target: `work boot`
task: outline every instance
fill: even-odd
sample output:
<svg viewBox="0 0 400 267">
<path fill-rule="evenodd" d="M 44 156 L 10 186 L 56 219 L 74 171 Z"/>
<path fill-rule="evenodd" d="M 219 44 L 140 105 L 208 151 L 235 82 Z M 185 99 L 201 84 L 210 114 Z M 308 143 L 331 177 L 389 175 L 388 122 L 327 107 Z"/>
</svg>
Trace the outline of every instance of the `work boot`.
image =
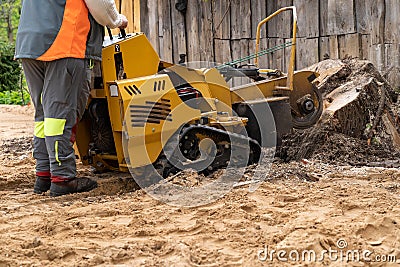
<svg viewBox="0 0 400 267">
<path fill-rule="evenodd" d="M 94 189 L 98 186 L 97 182 L 88 178 L 84 177 L 80 178 L 68 179 L 58 179 L 60 178 L 54 179 L 52 177 L 52 180 L 50 188 L 50 196 L 53 197 L 69 194 L 77 193 L 86 192 L 90 191 Z"/>
<path fill-rule="evenodd" d="M 49 190 L 51 185 L 51 180 L 50 176 L 46 177 L 40 176 L 36 176 L 36 180 L 34 186 L 34 193 L 39 194 L 41 194 Z"/>
<path fill-rule="evenodd" d="M 49 190 L 51 185 L 51 175 L 50 171 L 36 171 L 36 180 L 34 186 L 34 193 L 39 194 L 41 194 Z"/>
</svg>

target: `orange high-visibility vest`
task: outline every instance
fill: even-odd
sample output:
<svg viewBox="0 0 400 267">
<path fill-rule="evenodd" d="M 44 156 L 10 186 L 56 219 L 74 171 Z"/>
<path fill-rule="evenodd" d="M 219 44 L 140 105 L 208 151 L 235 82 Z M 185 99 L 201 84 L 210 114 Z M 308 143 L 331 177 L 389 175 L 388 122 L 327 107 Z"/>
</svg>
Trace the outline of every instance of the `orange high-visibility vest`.
<svg viewBox="0 0 400 267">
<path fill-rule="evenodd" d="M 45 61 L 50 61 L 63 58 L 89 58 L 101 60 L 101 49 L 104 33 L 104 28 L 93 19 L 86 6 L 84 0 L 24 0 L 23 3 L 20 22 L 17 34 L 15 58 L 30 58 Z"/>
</svg>

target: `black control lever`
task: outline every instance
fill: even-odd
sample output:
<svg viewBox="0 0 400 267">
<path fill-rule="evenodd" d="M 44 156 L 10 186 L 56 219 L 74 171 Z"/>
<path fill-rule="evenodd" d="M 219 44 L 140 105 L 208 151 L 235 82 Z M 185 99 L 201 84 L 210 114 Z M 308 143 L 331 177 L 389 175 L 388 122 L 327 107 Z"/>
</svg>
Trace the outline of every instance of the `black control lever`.
<svg viewBox="0 0 400 267">
<path fill-rule="evenodd" d="M 127 38 L 126 37 L 126 33 L 125 29 L 120 29 L 121 39 Z M 108 27 L 107 28 L 108 33 L 111 41 L 112 39 L 113 41 L 113 37 L 111 29 Z"/>
<path fill-rule="evenodd" d="M 126 38 L 126 33 L 125 29 L 120 29 L 121 38 Z"/>
<path fill-rule="evenodd" d="M 112 39 L 113 41 L 113 38 L 111 30 L 108 26 L 107 28 L 108 33 L 111 41 Z"/>
</svg>

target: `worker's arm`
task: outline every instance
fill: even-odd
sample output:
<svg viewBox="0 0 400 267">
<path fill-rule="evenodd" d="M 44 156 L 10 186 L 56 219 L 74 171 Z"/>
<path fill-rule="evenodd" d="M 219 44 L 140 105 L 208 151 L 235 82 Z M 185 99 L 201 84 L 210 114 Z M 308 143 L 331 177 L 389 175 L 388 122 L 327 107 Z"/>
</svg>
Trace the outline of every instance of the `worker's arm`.
<svg viewBox="0 0 400 267">
<path fill-rule="evenodd" d="M 114 0 L 85 0 L 86 6 L 88 7 L 89 11 L 95 20 L 100 24 L 108 27 L 113 29 L 118 27 L 123 29 L 127 27 L 128 22 L 125 16 L 121 14 L 117 11 L 116 6 Z"/>
</svg>

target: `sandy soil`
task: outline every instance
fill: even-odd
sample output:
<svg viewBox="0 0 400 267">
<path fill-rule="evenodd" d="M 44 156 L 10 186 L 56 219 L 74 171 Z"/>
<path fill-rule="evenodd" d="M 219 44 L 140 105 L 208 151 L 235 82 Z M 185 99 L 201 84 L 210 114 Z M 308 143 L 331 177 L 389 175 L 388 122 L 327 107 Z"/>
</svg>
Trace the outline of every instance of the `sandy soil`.
<svg viewBox="0 0 400 267">
<path fill-rule="evenodd" d="M 99 181 L 100 187 L 92 192 L 52 198 L 47 195 L 37 196 L 32 191 L 34 180 L 34 161 L 31 155 L 30 136 L 33 124 L 31 108 L 0 106 L 0 138 L 2 142 L 0 160 L 0 266 L 220 266 L 280 266 L 293 265 L 304 266 L 391 266 L 396 264 L 367 262 L 368 258 L 374 260 L 379 256 L 394 255 L 400 263 L 400 170 L 393 168 L 335 166 L 316 161 L 304 161 L 285 163 L 275 163 L 267 180 L 254 192 L 249 192 L 247 186 L 237 187 L 219 201 L 198 208 L 182 208 L 169 206 L 153 199 L 141 190 L 134 191 L 134 185 L 128 174 L 114 173 L 94 176 L 84 166 L 78 166 L 80 174 L 91 175 Z M 273 260 L 262 261 L 267 247 L 269 257 L 272 250 L 286 250 L 293 258 L 297 255 L 290 251 L 295 250 L 302 254 L 303 250 L 316 251 L 318 259 L 323 250 L 337 250 L 330 259 L 328 253 L 322 262 L 278 261 L 276 253 Z M 352 250 L 371 251 L 367 258 L 354 263 L 350 257 L 339 257 Z"/>
</svg>

